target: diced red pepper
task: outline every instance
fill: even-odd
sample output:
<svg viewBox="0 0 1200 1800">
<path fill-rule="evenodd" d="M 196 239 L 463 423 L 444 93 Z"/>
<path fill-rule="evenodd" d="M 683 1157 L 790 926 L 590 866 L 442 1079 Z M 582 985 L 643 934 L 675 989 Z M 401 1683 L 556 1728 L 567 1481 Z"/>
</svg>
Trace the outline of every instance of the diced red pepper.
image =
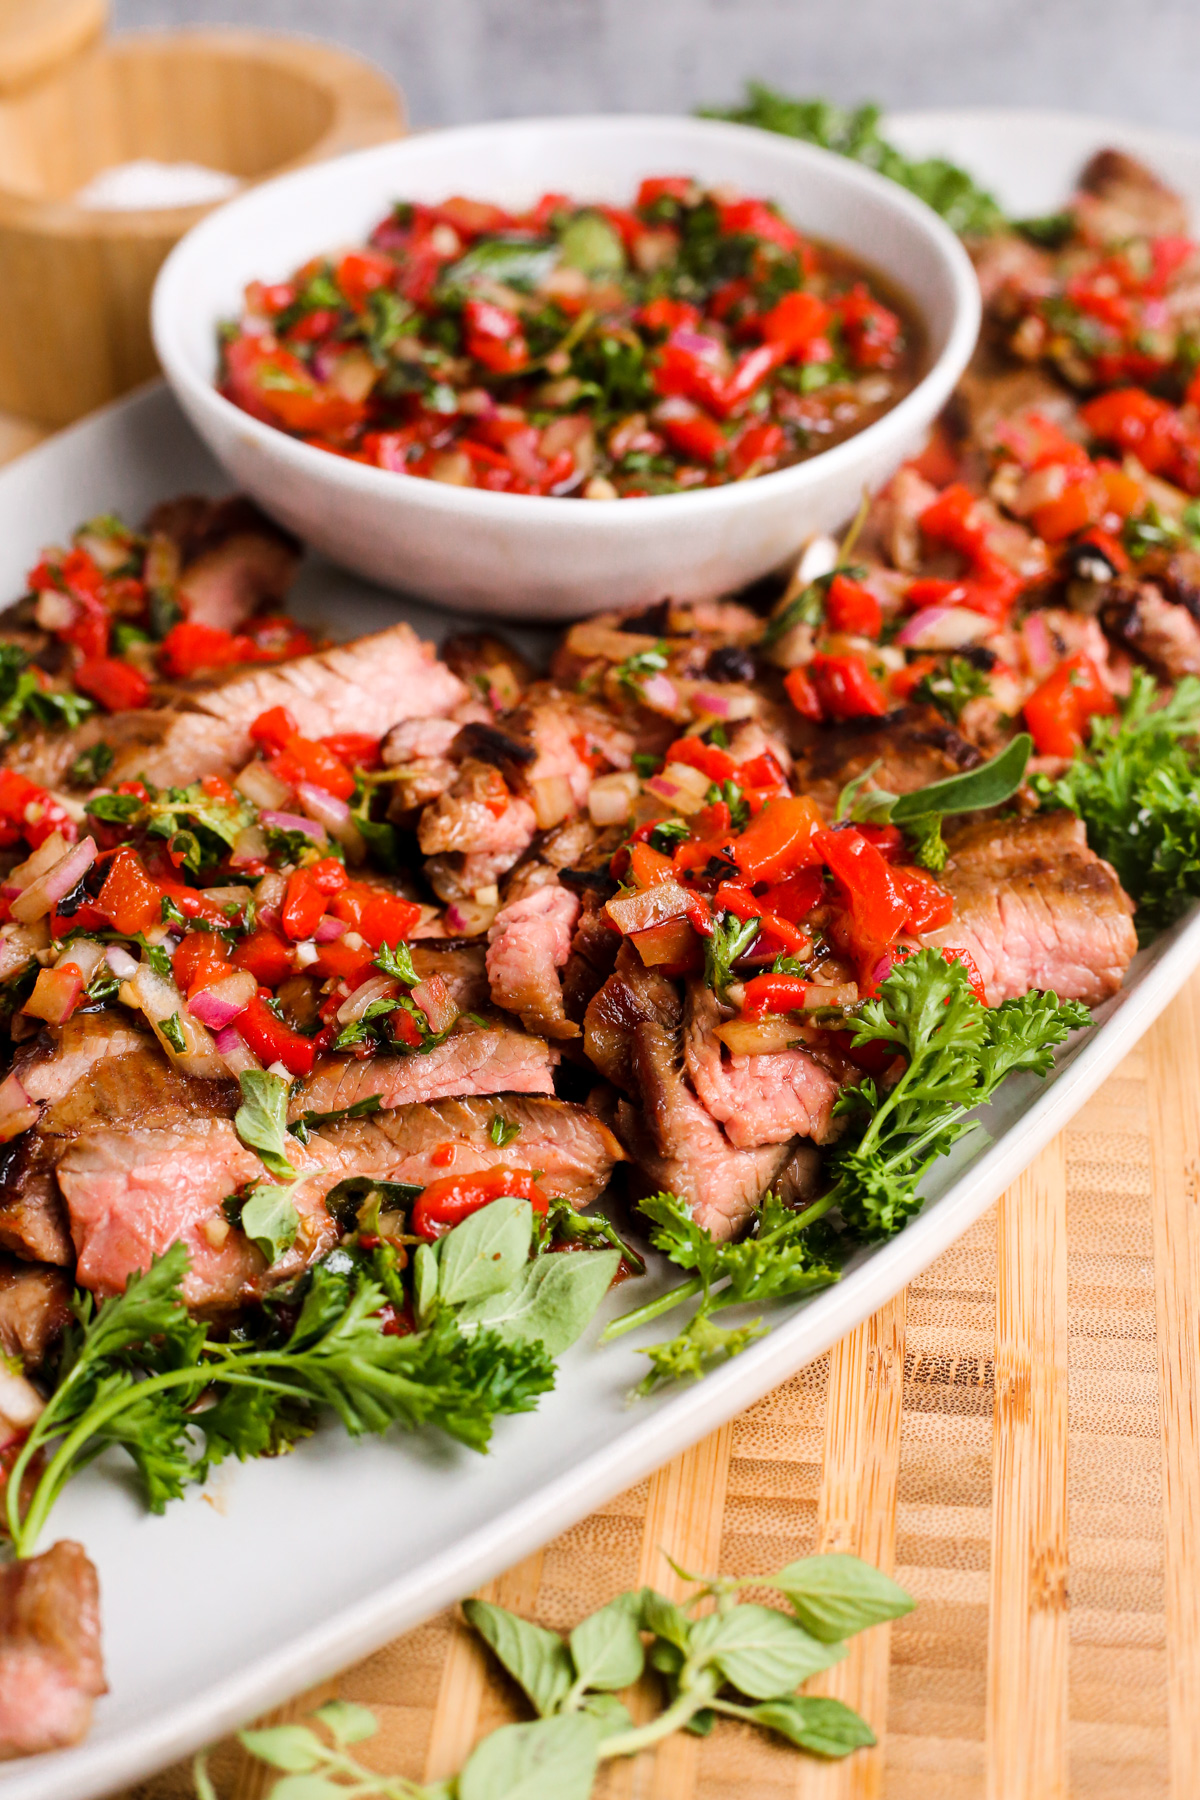
<svg viewBox="0 0 1200 1800">
<path fill-rule="evenodd" d="M 863 656 L 857 654 L 835 655 L 816 653 L 807 665 L 807 672 L 814 688 L 823 716 L 838 720 L 866 717 L 884 717 L 889 709 L 883 690 L 871 672 Z"/>
<path fill-rule="evenodd" d="M 283 749 L 268 759 L 268 770 L 293 789 L 304 783 L 312 784 L 340 799 L 347 800 L 354 794 L 355 778 L 348 768 L 320 742 L 296 734 L 288 739 Z"/>
<path fill-rule="evenodd" d="M 1119 388 L 1100 395 L 1081 407 L 1080 416 L 1086 428 L 1096 439 L 1113 444 L 1126 453 L 1135 455 L 1150 473 L 1165 473 L 1176 459 L 1182 432 L 1178 415 L 1172 406 L 1138 388 Z"/>
<path fill-rule="evenodd" d="M 45 789 L 10 768 L 0 769 L 0 844 L 11 846 L 23 838 L 35 849 L 58 830 L 68 843 L 77 840 L 78 828 L 61 802 Z"/>
<path fill-rule="evenodd" d="M 746 198 L 718 203 L 720 231 L 730 234 L 747 234 L 775 244 L 786 250 L 799 250 L 804 242 L 799 233 L 762 199 Z"/>
<path fill-rule="evenodd" d="M 668 413 L 664 406 L 656 417 L 656 423 L 663 434 L 675 448 L 685 455 L 711 465 L 724 458 L 728 448 L 727 441 L 718 423 L 700 407 L 679 396 L 668 402 L 672 410 Z"/>
<path fill-rule="evenodd" d="M 855 365 L 870 368 L 887 368 L 893 366 L 900 351 L 901 322 L 898 316 L 872 296 L 864 284 L 859 283 L 847 294 L 839 298 L 837 305 L 844 337 Z"/>
<path fill-rule="evenodd" d="M 770 801 L 733 843 L 733 852 L 738 868 L 748 882 L 777 881 L 801 867 L 819 860 L 813 849 L 815 835 L 822 832 L 823 822 L 815 803 L 808 796 L 790 797 Z"/>
<path fill-rule="evenodd" d="M 883 619 L 880 603 L 870 589 L 842 574 L 836 574 L 829 586 L 825 603 L 825 621 L 831 630 L 848 634 L 876 638 L 882 629 Z"/>
<path fill-rule="evenodd" d="M 978 497 L 965 483 L 955 482 L 945 489 L 920 515 L 920 525 L 925 535 L 936 542 L 945 543 L 971 559 L 977 556 L 984 546 L 985 531 L 975 518 L 975 509 Z"/>
<path fill-rule="evenodd" d="M 246 640 L 222 629 L 182 619 L 173 626 L 161 644 L 159 652 L 160 665 L 164 673 L 172 677 L 186 679 L 204 670 L 226 667 L 246 660 Z"/>
<path fill-rule="evenodd" d="M 938 930 L 950 923 L 953 913 L 953 899 L 951 893 L 926 872 L 911 865 L 893 866 L 893 876 L 907 903 L 908 909 L 907 929 L 915 935 Z"/>
<path fill-rule="evenodd" d="M 772 421 L 754 421 L 745 426 L 730 446 L 728 454 L 728 469 L 735 478 L 741 478 L 749 474 L 752 468 L 764 473 L 787 449 L 787 436 L 782 426 Z"/>
<path fill-rule="evenodd" d="M 752 397 L 772 373 L 788 360 L 789 353 L 786 345 L 778 343 L 765 343 L 745 352 L 738 359 L 733 370 L 717 387 L 710 403 L 719 416 L 728 417 L 740 406 Z"/>
<path fill-rule="evenodd" d="M 380 765 L 381 740 L 366 733 L 345 732 L 323 736 L 318 740 L 326 750 L 349 768 L 375 769 Z"/>
<path fill-rule="evenodd" d="M 876 848 L 857 829 L 850 827 L 821 832 L 813 845 L 839 883 L 846 904 L 852 949 L 863 965 L 871 963 L 907 927 L 909 904 L 892 868 Z"/>
<path fill-rule="evenodd" d="M 339 288 L 352 308 L 358 311 L 365 310 L 371 292 L 393 285 L 398 268 L 394 259 L 380 252 L 368 250 L 355 250 L 343 256 L 337 266 L 335 278 Z"/>
<path fill-rule="evenodd" d="M 299 867 L 289 876 L 285 898 L 281 910 L 281 918 L 285 934 L 294 941 L 311 938 L 326 910 L 326 896 L 311 870 Z"/>
<path fill-rule="evenodd" d="M 1075 535 L 1097 520 L 1105 509 L 1106 496 L 1103 486 L 1094 480 L 1070 484 L 1056 499 L 1048 501 L 1034 510 L 1031 520 L 1035 533 L 1048 543 L 1056 543 Z"/>
<path fill-rule="evenodd" d="M 407 938 L 420 920 L 421 908 L 415 903 L 364 882 L 348 881 L 346 887 L 331 897 L 329 911 L 349 925 L 376 951 L 383 942 L 393 945 Z"/>
<path fill-rule="evenodd" d="M 223 938 L 215 932 L 190 932 L 184 936 L 172 960 L 174 979 L 180 990 L 190 998 L 197 992 L 215 985 L 230 974 L 229 950 Z"/>
<path fill-rule="evenodd" d="M 411 1211 L 410 1227 L 414 1235 L 431 1242 L 444 1235 L 466 1217 L 502 1197 L 517 1197 L 529 1200 L 535 1213 L 546 1215 L 549 1199 L 530 1170 L 497 1167 L 475 1173 L 443 1177 L 427 1185 Z"/>
<path fill-rule="evenodd" d="M 819 724 L 822 718 L 822 708 L 816 689 L 804 666 L 797 666 L 789 671 L 784 679 L 784 687 L 793 706 L 801 716 Z"/>
<path fill-rule="evenodd" d="M 86 659 L 78 665 L 73 676 L 74 685 L 99 703 L 110 713 L 144 708 L 152 698 L 150 685 L 143 673 L 131 664 L 117 658 L 95 657 Z"/>
<path fill-rule="evenodd" d="M 834 317 L 833 309 L 811 292 L 797 291 L 784 296 L 760 321 L 763 337 L 769 342 L 783 343 L 789 356 L 801 355 L 810 344 L 824 334 Z"/>
<path fill-rule="evenodd" d="M 759 1020 L 769 1013 L 779 1014 L 803 1008 L 810 983 L 797 976 L 780 973 L 767 973 L 750 978 L 745 984 L 742 1012 L 747 1019 Z"/>
<path fill-rule="evenodd" d="M 467 353 L 494 373 L 504 375 L 525 367 L 529 359 L 528 347 L 517 314 L 492 302 L 472 299 L 466 302 L 463 313 Z"/>
<path fill-rule="evenodd" d="M 1070 757 L 1082 746 L 1089 719 L 1097 715 L 1114 715 L 1117 710 L 1115 699 L 1104 683 L 1093 659 L 1083 651 L 1060 663 L 1025 702 L 1024 716 L 1039 756 Z"/>
<path fill-rule="evenodd" d="M 277 706 L 266 711 L 256 717 L 249 727 L 251 741 L 265 751 L 280 751 L 291 737 L 298 735 L 298 724 L 291 712 L 283 706 Z"/>
<path fill-rule="evenodd" d="M 700 310 L 690 302 L 680 301 L 664 295 L 656 297 L 644 305 L 637 314 L 637 322 L 645 329 L 670 333 L 680 329 L 696 329 L 700 320 Z"/>
<path fill-rule="evenodd" d="M 682 202 L 687 200 L 695 190 L 695 181 L 689 176 L 646 177 L 640 183 L 635 204 L 638 209 L 652 208 L 659 199 L 666 198 Z"/>
<path fill-rule="evenodd" d="M 266 989 L 260 989 L 236 1020 L 236 1030 L 249 1049 L 268 1065 L 280 1060 L 292 1076 L 303 1076 L 311 1073 L 317 1053 L 317 1046 L 313 1038 L 303 1036 L 276 1016 L 266 1003 L 270 996 Z"/>
<path fill-rule="evenodd" d="M 712 782 L 721 782 L 735 777 L 738 767 L 729 753 L 715 745 L 705 744 L 698 736 L 688 736 L 674 741 L 665 752 L 664 764 L 681 763 L 690 766 L 707 775 Z"/>
<path fill-rule="evenodd" d="M 130 848 L 121 848 L 115 854 L 96 904 L 119 934 L 128 935 L 144 932 L 161 923 L 162 886 L 148 876 L 140 856 Z"/>
<path fill-rule="evenodd" d="M 290 945 L 279 934 L 264 927 L 260 927 L 241 940 L 233 951 L 231 961 L 235 968 L 248 970 L 262 988 L 275 989 L 295 971 L 295 959 Z"/>
</svg>

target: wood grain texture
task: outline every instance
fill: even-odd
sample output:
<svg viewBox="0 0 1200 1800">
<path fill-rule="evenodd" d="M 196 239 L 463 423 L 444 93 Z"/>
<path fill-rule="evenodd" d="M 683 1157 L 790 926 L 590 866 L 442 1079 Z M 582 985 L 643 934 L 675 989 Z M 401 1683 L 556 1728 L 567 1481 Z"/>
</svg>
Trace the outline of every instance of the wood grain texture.
<svg viewBox="0 0 1200 1800">
<path fill-rule="evenodd" d="M 820 1552 L 845 1552 L 857 1555 L 890 1573 L 895 1566 L 896 1518 L 905 1352 L 906 1300 L 903 1292 L 838 1344 L 830 1354 L 817 1547 Z M 886 1624 L 854 1638 L 846 1660 L 812 1684 L 812 1690 L 841 1699 L 871 1722 L 887 1720 L 891 1630 Z M 875 1749 L 834 1764 L 807 1759 L 797 1765 L 797 1800 L 876 1800 L 883 1793 L 884 1751 L 881 1742 Z"/>
<path fill-rule="evenodd" d="M 462 1768 L 478 1736 L 482 1707 L 488 1679 L 488 1655 L 482 1643 L 459 1616 L 442 1671 L 425 1760 L 425 1781 L 449 1778 Z M 527 1616 L 534 1611 L 541 1582 L 544 1552 L 538 1551 L 480 1589 L 478 1597 Z"/>
<path fill-rule="evenodd" d="M 1167 1676 L 1170 1729 L 1170 1800 L 1191 1800 L 1200 1781 L 1200 1585 L 1194 1565 L 1200 1540 L 1200 1201 L 1200 978 L 1194 977 L 1169 1012 L 1151 1031 L 1148 1044 L 1155 1294 L 1162 1445 Z"/>
<path fill-rule="evenodd" d="M 997 1220 L 998 1280 L 995 1364 L 994 1469 L 987 1719 L 988 1800 L 1063 1800 L 1067 1790 L 1067 1355 L 1066 1170 L 1062 1138 L 1048 1147 L 1000 1201 Z"/>
<path fill-rule="evenodd" d="M 335 47 L 263 33 L 215 30 L 117 39 L 70 58 L 57 72 L 0 102 L 0 408 L 53 424 L 66 423 L 155 373 L 147 310 L 153 280 L 170 247 L 212 207 L 100 211 L 77 207 L 71 198 L 98 170 L 136 158 L 196 162 L 252 181 L 402 134 L 405 116 L 399 94 L 379 71 Z"/>
</svg>

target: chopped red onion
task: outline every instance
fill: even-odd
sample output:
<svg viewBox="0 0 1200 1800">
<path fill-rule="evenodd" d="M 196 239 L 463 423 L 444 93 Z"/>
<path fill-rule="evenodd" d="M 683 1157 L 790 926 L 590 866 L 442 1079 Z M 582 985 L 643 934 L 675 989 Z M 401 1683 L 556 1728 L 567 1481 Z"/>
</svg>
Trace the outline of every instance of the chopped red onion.
<svg viewBox="0 0 1200 1800">
<path fill-rule="evenodd" d="M 10 909 L 12 917 L 22 923 L 30 923 L 50 912 L 53 907 L 76 887 L 95 859 L 97 848 L 94 838 L 86 837 L 73 846 L 47 871 L 36 879 L 12 901 Z"/>
<path fill-rule="evenodd" d="M 110 945 L 105 953 L 107 963 L 113 974 L 122 980 L 128 980 L 137 972 L 138 961 L 120 945 Z"/>
<path fill-rule="evenodd" d="M 345 801 L 313 784 L 302 783 L 297 786 L 296 792 L 299 799 L 309 810 L 312 818 L 324 825 L 343 822 L 350 817 L 350 808 Z"/>
<path fill-rule="evenodd" d="M 332 942 L 345 934 L 348 928 L 347 922 L 326 914 L 321 920 L 317 926 L 314 934 L 316 942 L 322 943 Z"/>
<path fill-rule="evenodd" d="M 242 1042 L 239 1034 L 232 1024 L 228 1024 L 216 1032 L 214 1042 L 219 1053 L 224 1056 L 234 1051 Z"/>
<path fill-rule="evenodd" d="M 898 632 L 896 642 L 903 647 L 931 650 L 951 650 L 980 641 L 996 629 L 994 622 L 984 615 L 965 607 L 932 605 L 919 610 Z"/>
<path fill-rule="evenodd" d="M 655 710 L 671 713 L 675 711 L 679 704 L 679 694 L 674 682 L 663 673 L 653 673 L 640 684 L 642 698 L 645 704 Z"/>
<path fill-rule="evenodd" d="M 201 990 L 188 1001 L 188 1011 L 196 1019 L 214 1032 L 219 1032 L 228 1026 L 245 1011 L 245 1002 L 239 1003 L 221 998 L 211 990 Z"/>
</svg>

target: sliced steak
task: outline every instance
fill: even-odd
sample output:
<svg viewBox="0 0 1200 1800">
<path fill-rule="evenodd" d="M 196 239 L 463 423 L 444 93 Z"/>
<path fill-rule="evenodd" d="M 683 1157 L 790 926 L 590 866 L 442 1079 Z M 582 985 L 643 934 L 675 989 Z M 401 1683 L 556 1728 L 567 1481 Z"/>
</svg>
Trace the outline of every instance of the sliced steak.
<svg viewBox="0 0 1200 1800">
<path fill-rule="evenodd" d="M 448 712 L 466 698 L 465 687 L 406 623 L 272 667 L 241 669 L 190 692 L 186 707 L 93 717 L 72 733 L 37 733 L 10 748 L 9 761 L 32 779 L 51 786 L 61 785 L 76 755 L 102 739 L 114 749 L 115 760 L 107 778 L 112 783 L 142 775 L 159 785 L 184 785 L 207 774 L 236 772 L 252 753 L 249 726 L 262 711 L 284 705 L 295 717 L 302 734 L 315 738 L 348 730 L 381 737 L 399 720 Z"/>
<path fill-rule="evenodd" d="M 107 1691 L 100 1642 L 99 1586 L 95 1568 L 80 1545 L 64 1539 L 40 1556 L 0 1567 L 0 1757 L 9 1758 L 60 1749 L 80 1741 L 89 1728 L 94 1699 Z"/>
<path fill-rule="evenodd" d="M 62 1269 L 19 1262 L 7 1257 L 0 1257 L 0 1349 L 7 1358 L 19 1358 L 27 1370 L 35 1369 L 44 1362 L 51 1347 L 57 1342 L 70 1317 L 71 1283 Z"/>
<path fill-rule="evenodd" d="M 950 925 L 921 939 L 926 944 L 967 949 L 977 965 L 991 1006 L 1035 988 L 1093 1004 L 1115 994 L 1137 947 L 1131 903 L 1111 866 L 1087 847 L 1084 823 L 1069 811 L 1055 811 L 1024 820 L 977 820 L 947 830 L 950 858 L 942 879 L 953 895 L 955 915 Z"/>
<path fill-rule="evenodd" d="M 507 1092 L 543 1094 L 553 1093 L 552 1071 L 558 1055 L 543 1040 L 506 1025 L 482 1026 L 463 1018 L 447 1042 L 424 1054 L 379 1055 L 364 1060 L 329 1057 L 320 1059 L 312 1073 L 292 1089 L 290 1116 L 294 1121 L 306 1111 L 338 1112 L 372 1095 L 378 1095 L 383 1110 L 452 1097 Z"/>
<path fill-rule="evenodd" d="M 490 884 L 515 863 L 534 838 L 537 828 L 536 816 L 528 801 L 511 793 L 497 769 L 473 758 L 463 764 L 453 785 L 423 810 L 418 827 L 418 841 L 423 854 L 440 858 L 451 854 L 462 859 L 459 875 L 464 898 L 477 886 Z"/>
<path fill-rule="evenodd" d="M 451 998 L 461 1012 L 477 1011 L 489 1003 L 489 988 L 485 964 L 485 950 L 482 942 L 435 942 L 410 945 L 410 952 L 418 977 L 422 980 L 437 974 L 445 983 Z"/>
<path fill-rule="evenodd" d="M 838 1082 L 803 1049 L 788 1049 L 769 1054 L 729 1055 L 714 1033 L 722 1018 L 715 996 L 701 981 L 693 979 L 688 982 L 684 1039 L 684 1060 L 687 1074 L 703 1106 L 723 1128 L 731 1144 L 746 1151 L 767 1144 L 782 1144 L 800 1136 L 825 1144 L 834 1134 L 833 1108 L 839 1092 Z"/>
<path fill-rule="evenodd" d="M 502 908 L 488 930 L 487 972 L 493 1004 L 519 1015 L 527 1029 L 554 1038 L 578 1037 L 581 1028 L 566 1016 L 558 972 L 566 963 L 571 951 L 573 933 L 580 914 L 580 902 L 575 895 L 552 879 Z"/>
<path fill-rule="evenodd" d="M 1113 583 L 1101 609 L 1101 620 L 1106 633 L 1171 680 L 1200 673 L 1200 625 L 1189 606 L 1168 600 L 1154 583 L 1127 578 Z"/>
<path fill-rule="evenodd" d="M 638 966 L 636 953 L 623 946 L 617 968 L 588 1008 L 584 1038 L 593 1062 L 634 1100 L 621 1099 L 614 1116 L 617 1135 L 635 1163 L 641 1191 L 669 1190 L 689 1202 L 698 1223 L 721 1239 L 731 1238 L 750 1215 L 761 1196 L 789 1160 L 791 1144 L 773 1144 L 750 1151 L 736 1149 L 686 1083 L 680 1069 L 681 1004 L 673 983 Z"/>
<path fill-rule="evenodd" d="M 502 1094 L 411 1106 L 367 1119 L 321 1128 L 311 1138 L 309 1152 L 332 1170 L 327 1187 L 351 1174 L 424 1185 L 448 1173 L 467 1174 L 499 1166 L 540 1170 L 539 1182 L 550 1195 L 566 1197 L 578 1208 L 590 1204 L 606 1187 L 614 1165 L 624 1154 L 612 1132 L 585 1107 L 552 1098 L 531 1098 Z M 497 1145 L 490 1132 L 496 1118 L 518 1131 L 504 1145 Z"/>
<path fill-rule="evenodd" d="M 63 1265 L 72 1261 L 72 1247 L 55 1170 L 65 1145 L 83 1133 L 107 1126 L 171 1126 L 193 1117 L 232 1116 L 241 1098 L 236 1081 L 194 1081 L 178 1073 L 151 1039 L 129 1027 L 118 1012 L 105 1012 L 76 1017 L 55 1032 L 43 1032 L 31 1048 L 36 1059 L 18 1071 L 35 1096 L 48 1102 L 36 1126 L 0 1151 L 0 1247 L 20 1257 Z M 65 1067 L 71 1080 L 61 1079 Z"/>
<path fill-rule="evenodd" d="M 228 1308 L 258 1292 L 265 1267 L 261 1254 L 223 1217 L 222 1202 L 247 1183 L 264 1179 L 261 1160 L 241 1144 L 230 1121 L 220 1118 L 200 1118 L 167 1128 L 101 1129 L 82 1135 L 69 1145 L 56 1168 L 78 1257 L 76 1275 L 80 1284 L 103 1296 L 121 1292 L 131 1271 L 146 1268 L 178 1239 L 186 1243 L 192 1262 L 182 1290 L 188 1305 L 208 1310 Z M 336 1229 L 323 1208 L 324 1185 L 320 1179 L 294 1188 L 291 1198 L 301 1218 L 295 1246 L 271 1269 L 272 1282 L 287 1279 L 334 1241 Z M 293 1159 L 297 1167 L 319 1168 L 318 1160 L 297 1144 Z"/>
<path fill-rule="evenodd" d="M 1188 208 L 1184 200 L 1157 177 L 1149 168 L 1124 151 L 1108 148 L 1096 152 L 1084 169 L 1073 205 L 1078 223 L 1091 240 L 1101 246 L 1134 237 L 1186 236 L 1189 230 Z"/>
<path fill-rule="evenodd" d="M 871 726 L 842 725 L 823 729 L 817 737 L 797 752 L 794 786 L 798 792 L 811 795 L 827 819 L 832 819 L 842 787 L 878 762 L 873 781 L 896 795 L 918 789 L 982 762 L 979 752 L 957 733 L 932 708 L 924 712 L 911 709 L 903 715 Z"/>
<path fill-rule="evenodd" d="M 630 769 L 635 742 L 633 735 L 616 724 L 611 714 L 549 684 L 538 684 L 529 694 L 510 726 L 526 735 L 537 753 L 525 774 L 530 785 L 560 778 L 565 780 L 575 809 L 584 808 L 595 771 L 595 754 L 615 770 Z"/>
<path fill-rule="evenodd" d="M 622 938 L 609 924 L 604 912 L 605 892 L 586 888 L 583 892 L 580 917 L 572 939 L 570 953 L 562 972 L 561 985 L 564 1009 L 568 1018 L 582 1023 L 589 1004 L 613 970 Z"/>
</svg>

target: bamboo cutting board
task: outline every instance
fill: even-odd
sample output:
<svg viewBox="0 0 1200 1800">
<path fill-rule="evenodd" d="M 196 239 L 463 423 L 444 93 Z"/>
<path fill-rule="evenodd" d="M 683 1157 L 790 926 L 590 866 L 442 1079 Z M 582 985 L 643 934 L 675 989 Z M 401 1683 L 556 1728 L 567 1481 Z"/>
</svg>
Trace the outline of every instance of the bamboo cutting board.
<svg viewBox="0 0 1200 1800">
<path fill-rule="evenodd" d="M 1200 974 L 1099 1093 L 985 1218 L 912 1287 L 817 1362 L 723 1429 L 487 1587 L 487 1595 L 549 1626 L 564 1628 L 620 1590 L 648 1580 L 670 1592 L 666 1550 L 684 1567 L 762 1572 L 816 1548 L 853 1550 L 892 1570 L 919 1602 L 911 1616 L 858 1638 L 849 1660 L 822 1680 L 872 1721 L 881 1743 L 841 1764 L 822 1764 L 724 1721 L 709 1739 L 682 1738 L 601 1776 L 596 1800 L 1169 1800 L 1192 1800 L 1200 1780 L 1200 1384 Z M 334 1691 L 375 1708 L 382 1725 L 368 1760 L 418 1780 L 452 1773 L 481 1733 L 517 1715 L 512 1697 L 453 1613 L 444 1613 L 285 1711 L 295 1717 Z M 273 1779 L 227 1743 L 212 1760 L 222 1800 L 264 1800 Z M 132 1789 L 126 1800 L 181 1800 L 193 1790 L 182 1766 Z"/>
</svg>

